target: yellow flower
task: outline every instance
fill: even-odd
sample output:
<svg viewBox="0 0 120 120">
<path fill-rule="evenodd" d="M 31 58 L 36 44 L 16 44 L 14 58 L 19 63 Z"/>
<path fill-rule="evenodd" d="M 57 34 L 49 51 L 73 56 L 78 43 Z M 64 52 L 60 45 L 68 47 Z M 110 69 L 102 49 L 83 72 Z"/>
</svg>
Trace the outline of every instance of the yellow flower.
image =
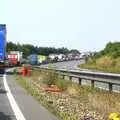
<svg viewBox="0 0 120 120">
<path fill-rule="evenodd" d="M 111 120 L 120 120 L 119 118 L 114 118 Z"/>
<path fill-rule="evenodd" d="M 120 117 L 118 113 L 111 113 L 108 118 L 110 119 L 108 120 L 120 120 Z"/>
</svg>

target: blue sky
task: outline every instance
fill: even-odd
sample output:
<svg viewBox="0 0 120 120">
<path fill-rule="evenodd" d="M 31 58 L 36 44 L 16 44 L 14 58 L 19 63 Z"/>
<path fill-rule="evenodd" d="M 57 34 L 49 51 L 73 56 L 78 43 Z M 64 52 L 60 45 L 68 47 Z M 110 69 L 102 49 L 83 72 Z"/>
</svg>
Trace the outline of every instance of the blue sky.
<svg viewBox="0 0 120 120">
<path fill-rule="evenodd" d="M 96 51 L 100 50 L 104 48 L 107 42 L 112 41 L 120 41 L 120 0 L 0 0 L 1 5 L 0 10 L 0 23 L 3 23 L 7 24 L 7 29 L 8 33 L 7 36 L 7 40 L 10 41 L 22 43 L 29 43 L 35 45 L 41 46 L 56 47 L 66 47 L 70 49 L 77 49 L 83 51 Z"/>
</svg>

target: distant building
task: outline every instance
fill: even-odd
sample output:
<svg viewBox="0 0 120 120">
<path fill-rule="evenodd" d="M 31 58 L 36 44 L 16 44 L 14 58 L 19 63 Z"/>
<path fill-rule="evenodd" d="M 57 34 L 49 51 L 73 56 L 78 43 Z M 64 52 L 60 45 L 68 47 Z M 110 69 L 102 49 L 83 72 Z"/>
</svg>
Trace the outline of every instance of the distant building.
<svg viewBox="0 0 120 120">
<path fill-rule="evenodd" d="M 70 52 L 68 55 L 67 53 L 67 57 L 69 60 L 78 59 L 79 59 L 80 54 L 81 53 L 77 51 L 74 51 Z"/>
</svg>

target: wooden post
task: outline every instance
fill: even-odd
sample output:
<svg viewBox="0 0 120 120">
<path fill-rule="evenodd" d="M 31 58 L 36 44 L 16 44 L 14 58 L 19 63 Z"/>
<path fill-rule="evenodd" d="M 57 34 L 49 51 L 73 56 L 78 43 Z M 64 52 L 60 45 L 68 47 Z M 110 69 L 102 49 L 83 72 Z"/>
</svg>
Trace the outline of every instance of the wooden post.
<svg viewBox="0 0 120 120">
<path fill-rule="evenodd" d="M 94 80 L 91 80 L 91 87 L 94 88 Z"/>
<path fill-rule="evenodd" d="M 82 85 L 82 80 L 83 79 L 79 78 L 79 85 Z"/>
<path fill-rule="evenodd" d="M 109 82 L 109 92 L 112 92 L 112 87 L 113 87 L 111 82 L 110 84 Z"/>
</svg>

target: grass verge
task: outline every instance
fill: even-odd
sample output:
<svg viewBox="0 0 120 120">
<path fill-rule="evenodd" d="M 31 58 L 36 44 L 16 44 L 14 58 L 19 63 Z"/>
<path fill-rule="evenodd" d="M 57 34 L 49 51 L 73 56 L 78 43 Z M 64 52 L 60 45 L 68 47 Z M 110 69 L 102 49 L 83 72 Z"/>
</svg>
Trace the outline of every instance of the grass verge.
<svg viewBox="0 0 120 120">
<path fill-rule="evenodd" d="M 93 59 L 89 58 L 87 62 L 84 64 L 82 64 L 78 67 L 82 68 L 89 69 L 93 70 L 106 72 L 113 73 L 120 73 L 120 58 L 117 58 L 115 59 L 109 56 L 105 56 L 95 59 Z"/>
<path fill-rule="evenodd" d="M 29 93 L 30 94 L 36 98 L 36 100 L 37 100 L 51 112 L 55 114 L 59 118 L 62 120 L 85 120 L 83 119 L 86 114 L 88 114 L 94 118 L 96 120 L 107 120 L 108 115 L 112 112 L 119 112 L 120 114 L 120 94 L 115 93 L 111 93 L 111 94 L 105 91 L 102 91 L 98 89 L 92 89 L 89 87 L 83 87 L 71 82 L 59 79 L 59 77 L 53 74 L 55 81 L 53 79 L 53 82 L 55 85 L 62 86 L 61 88 L 65 88 L 63 89 L 65 90 L 59 93 L 46 92 L 44 89 L 47 85 L 47 83 L 44 83 L 44 78 L 45 80 L 45 81 L 50 80 L 49 78 L 49 74 L 46 72 L 41 72 L 33 69 L 32 74 L 30 77 L 24 77 L 20 75 L 16 75 L 16 79 L 18 83 L 22 85 Z M 64 84 L 64 85 L 61 84 L 65 83 Z"/>
</svg>

